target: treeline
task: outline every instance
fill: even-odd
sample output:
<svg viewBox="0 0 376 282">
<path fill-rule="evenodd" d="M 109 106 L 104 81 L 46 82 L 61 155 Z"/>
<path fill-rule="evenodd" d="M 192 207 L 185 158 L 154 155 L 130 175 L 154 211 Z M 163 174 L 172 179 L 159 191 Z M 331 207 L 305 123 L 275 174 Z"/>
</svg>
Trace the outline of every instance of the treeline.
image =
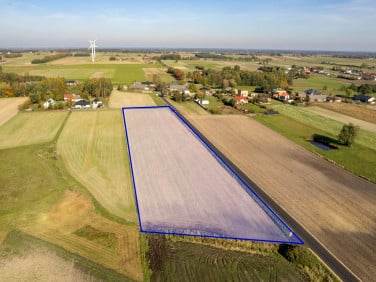
<svg viewBox="0 0 376 282">
<path fill-rule="evenodd" d="M 48 55 L 40 59 L 34 59 L 30 62 L 33 64 L 40 64 L 49 62 L 55 60 L 70 56 L 73 55 L 70 53 L 57 53 L 59 54 Z"/>
<path fill-rule="evenodd" d="M 7 53 L 2 55 L 4 56 L 2 57 L 7 58 L 14 58 L 21 57 L 24 55 L 21 53 Z"/>
<path fill-rule="evenodd" d="M 159 56 L 154 57 L 155 60 L 173 60 L 178 61 L 176 60 L 181 60 L 181 55 L 172 53 L 170 54 L 163 54 Z"/>
<path fill-rule="evenodd" d="M 221 88 L 226 89 L 227 87 L 231 87 L 235 88 L 239 85 L 248 86 L 254 86 L 258 87 L 264 91 L 271 91 L 276 88 L 282 88 L 287 89 L 289 86 L 289 76 L 281 69 L 274 68 L 269 72 L 258 72 L 241 70 L 239 66 L 237 65 L 233 67 L 224 67 L 221 71 L 210 69 L 199 70 L 187 74 L 187 78 L 191 79 L 194 83 L 198 83 L 215 88 Z"/>
<path fill-rule="evenodd" d="M 176 68 L 170 67 L 169 67 L 167 71 L 169 73 L 173 75 L 175 79 L 180 80 L 180 81 L 184 80 L 185 74 L 182 70 Z"/>
<path fill-rule="evenodd" d="M 356 92 L 362 94 L 371 94 L 376 93 L 376 85 L 370 84 L 355 85 L 353 82 L 351 85 L 347 87 L 344 84 L 340 89 L 340 90 L 345 91 L 348 89 L 352 91 L 352 92 Z"/>
<path fill-rule="evenodd" d="M 107 78 L 95 78 L 86 80 L 82 83 L 75 85 L 67 86 L 65 78 L 60 77 L 54 78 L 48 78 L 40 76 L 33 76 L 25 75 L 23 76 L 12 73 L 3 73 L 0 66 L 0 97 L 29 97 L 32 103 L 37 103 L 48 100 L 50 98 L 59 101 L 63 100 L 66 93 L 74 93 L 81 96 L 82 98 L 87 99 L 90 97 L 99 97 L 106 98 L 110 95 L 113 88 L 112 81 Z"/>
<path fill-rule="evenodd" d="M 230 59 L 231 61 L 231 57 L 227 57 L 227 56 L 221 54 L 209 53 L 197 53 L 196 52 L 195 57 L 199 58 L 208 59 L 224 60 L 228 60 Z"/>
<path fill-rule="evenodd" d="M 74 53 L 73 56 L 76 57 L 86 57 L 90 56 L 90 53 L 86 52 L 76 52 L 78 53 Z"/>
</svg>

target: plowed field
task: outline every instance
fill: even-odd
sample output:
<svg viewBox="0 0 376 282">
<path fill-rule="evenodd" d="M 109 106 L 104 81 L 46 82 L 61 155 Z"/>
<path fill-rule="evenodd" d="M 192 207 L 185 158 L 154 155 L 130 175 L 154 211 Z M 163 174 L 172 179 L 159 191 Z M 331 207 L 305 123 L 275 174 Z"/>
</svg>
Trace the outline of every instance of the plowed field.
<svg viewBox="0 0 376 282">
<path fill-rule="evenodd" d="M 371 281 L 376 275 L 376 185 L 366 181 L 315 155 L 255 121 L 244 116 L 197 116 L 191 115 L 189 119 L 215 146 L 231 160 L 308 231 L 312 234 L 340 260 L 363 280 Z"/>
</svg>

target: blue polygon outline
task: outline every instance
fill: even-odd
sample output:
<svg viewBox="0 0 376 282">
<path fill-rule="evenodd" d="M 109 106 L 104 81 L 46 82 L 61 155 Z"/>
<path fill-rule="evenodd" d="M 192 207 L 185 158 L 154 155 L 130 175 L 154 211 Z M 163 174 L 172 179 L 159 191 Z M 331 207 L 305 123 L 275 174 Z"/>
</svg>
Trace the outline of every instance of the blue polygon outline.
<svg viewBox="0 0 376 282">
<path fill-rule="evenodd" d="M 182 236 L 187 236 L 211 238 L 252 241 L 275 243 L 282 243 L 295 244 L 300 245 L 305 243 L 302 240 L 280 217 L 267 205 L 265 201 L 261 199 L 253 189 L 239 176 L 237 172 L 233 170 L 211 146 L 204 140 L 201 137 L 185 120 L 173 107 L 168 105 L 164 106 L 144 106 L 122 107 L 122 112 L 123 118 L 128 152 L 131 171 L 133 186 L 135 195 L 138 218 L 140 226 L 140 232 L 144 233 L 159 234 L 166 234 Z M 132 162 L 132 157 L 130 148 L 126 123 L 125 110 L 150 109 L 155 109 L 157 108 L 168 108 L 171 112 L 175 114 L 178 119 L 209 151 L 226 170 L 245 188 L 250 197 L 261 203 L 259 205 L 275 223 L 280 228 L 282 232 L 286 234 L 286 231 L 291 232 L 298 242 L 274 240 L 268 240 L 249 238 L 242 238 L 226 236 L 215 236 L 207 235 L 189 234 L 172 232 L 168 232 L 145 230 L 142 228 L 142 224 L 138 201 L 137 191 Z M 280 223 L 282 224 L 284 229 L 281 228 Z M 279 220 L 277 223 L 275 218 Z M 272 217 L 269 213 L 273 215 Z"/>
</svg>

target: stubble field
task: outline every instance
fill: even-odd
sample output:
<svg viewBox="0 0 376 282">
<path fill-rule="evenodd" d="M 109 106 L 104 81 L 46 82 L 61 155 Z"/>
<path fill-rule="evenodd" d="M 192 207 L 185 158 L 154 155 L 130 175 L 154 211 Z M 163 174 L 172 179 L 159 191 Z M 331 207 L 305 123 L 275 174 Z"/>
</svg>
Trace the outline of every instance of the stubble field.
<svg viewBox="0 0 376 282">
<path fill-rule="evenodd" d="M 196 116 L 190 115 L 189 119 L 208 139 L 244 172 L 285 210 L 307 230 L 322 242 L 329 250 L 362 279 L 371 280 L 376 274 L 374 266 L 376 262 L 375 252 L 376 238 L 374 231 L 376 227 L 376 185 L 360 178 L 332 164 L 313 154 L 253 120 L 243 116 Z"/>
<path fill-rule="evenodd" d="M 24 102 L 29 98 L 25 97 L 17 97 L 15 98 L 1 98 L 0 101 L 0 126 L 5 123 L 14 116 L 18 113 L 18 106 Z"/>
<path fill-rule="evenodd" d="M 70 173 L 88 189 L 103 207 L 113 214 L 132 222 L 136 222 L 135 210 L 135 206 L 125 143 L 124 138 L 121 111 L 94 111 L 86 112 L 82 111 L 72 112 L 67 122 L 57 143 L 57 148 L 62 157 L 64 162 Z"/>
<path fill-rule="evenodd" d="M 138 93 L 132 92 L 124 92 L 116 90 L 113 90 L 109 100 L 109 107 L 113 109 L 121 109 L 122 107 L 143 106 L 155 106 L 155 103 L 149 94 Z"/>
</svg>

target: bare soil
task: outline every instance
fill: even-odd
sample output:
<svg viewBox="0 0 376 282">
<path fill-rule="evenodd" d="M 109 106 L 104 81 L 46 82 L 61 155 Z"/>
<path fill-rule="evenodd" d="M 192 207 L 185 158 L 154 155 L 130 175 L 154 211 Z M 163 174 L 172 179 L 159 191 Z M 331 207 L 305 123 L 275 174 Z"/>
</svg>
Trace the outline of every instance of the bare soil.
<svg viewBox="0 0 376 282">
<path fill-rule="evenodd" d="M 370 281 L 376 276 L 376 185 L 358 177 L 308 151 L 257 122 L 244 116 L 202 116 L 190 115 L 189 119 L 212 143 L 232 161 L 309 232 L 314 236 L 341 261 L 363 280 Z"/>
<path fill-rule="evenodd" d="M 1 274 L 0 281 L 93 281 L 93 278 L 76 268 L 73 261 L 66 261 L 52 252 L 44 249 L 35 249 L 32 253 L 16 256 L 14 256 L 1 260 L 0 265 L 0 272 Z"/>
</svg>

